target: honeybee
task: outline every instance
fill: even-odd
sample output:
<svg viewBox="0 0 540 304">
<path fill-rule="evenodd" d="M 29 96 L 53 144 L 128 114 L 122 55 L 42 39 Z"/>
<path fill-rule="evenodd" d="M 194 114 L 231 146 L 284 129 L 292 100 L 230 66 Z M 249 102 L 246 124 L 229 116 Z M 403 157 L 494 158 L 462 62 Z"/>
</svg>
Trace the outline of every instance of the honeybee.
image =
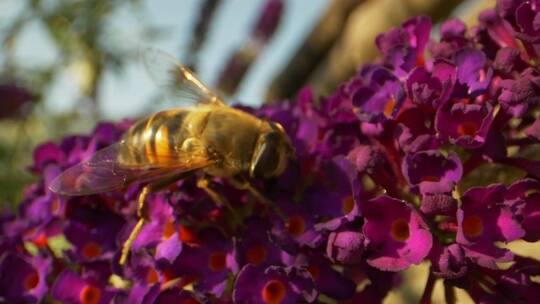
<svg viewBox="0 0 540 304">
<path fill-rule="evenodd" d="M 147 70 L 153 80 L 171 95 L 180 97 L 189 105 L 155 113 L 138 121 L 125 133 L 120 141 L 95 153 L 92 157 L 66 170 L 53 180 L 49 188 L 60 195 L 86 195 L 124 189 L 133 182 L 146 182 L 138 198 L 138 222 L 123 246 L 120 264 L 125 264 L 132 243 L 145 223 L 145 201 L 148 194 L 179 179 L 196 172 L 200 172 L 204 175 L 227 178 L 236 182 L 253 178 L 268 178 L 278 176 L 285 171 L 289 158 L 295 155 L 290 141 L 282 126 L 278 123 L 256 117 L 243 111 L 230 107 L 201 81 L 186 67 L 179 63 L 174 57 L 157 50 L 146 50 L 142 57 Z"/>
</svg>

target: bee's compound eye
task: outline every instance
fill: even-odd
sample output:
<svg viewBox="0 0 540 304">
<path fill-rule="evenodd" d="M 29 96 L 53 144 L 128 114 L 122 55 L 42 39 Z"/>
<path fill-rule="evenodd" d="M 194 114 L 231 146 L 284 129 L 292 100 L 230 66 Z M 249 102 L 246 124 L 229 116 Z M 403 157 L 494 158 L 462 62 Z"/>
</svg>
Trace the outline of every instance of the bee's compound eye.
<svg viewBox="0 0 540 304">
<path fill-rule="evenodd" d="M 272 176 L 274 172 L 278 166 L 279 162 L 279 157 L 276 150 L 266 144 L 264 145 L 259 152 L 260 152 L 256 159 L 253 167 L 251 172 L 253 177 L 258 178 L 264 178 Z"/>
<path fill-rule="evenodd" d="M 277 171 L 280 166 L 281 158 L 280 143 L 279 136 L 276 132 L 272 132 L 265 135 L 262 144 L 258 146 L 255 152 L 255 157 L 251 167 L 251 176 L 257 178 L 267 178 L 276 175 Z"/>
</svg>

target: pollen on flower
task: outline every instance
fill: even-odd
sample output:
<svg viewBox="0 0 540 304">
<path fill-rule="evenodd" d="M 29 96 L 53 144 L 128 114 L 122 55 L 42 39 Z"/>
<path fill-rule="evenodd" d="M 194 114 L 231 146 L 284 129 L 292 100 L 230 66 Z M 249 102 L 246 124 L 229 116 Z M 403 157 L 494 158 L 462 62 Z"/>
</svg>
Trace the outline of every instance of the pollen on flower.
<svg viewBox="0 0 540 304">
<path fill-rule="evenodd" d="M 95 242 L 90 241 L 83 246 L 82 250 L 82 254 L 85 258 L 90 259 L 95 258 L 101 255 L 102 251 L 102 247 L 98 244 Z"/>
<path fill-rule="evenodd" d="M 159 281 L 159 277 L 158 273 L 155 269 L 151 268 L 148 272 L 146 276 L 147 283 L 150 284 L 154 284 L 158 282 Z"/>
<path fill-rule="evenodd" d="M 477 132 L 478 127 L 477 127 L 476 123 L 472 122 L 464 122 L 460 124 L 459 124 L 457 128 L 457 133 L 462 136 L 472 136 L 476 134 Z"/>
<path fill-rule="evenodd" d="M 401 218 L 396 220 L 392 223 L 391 230 L 391 235 L 394 240 L 403 242 L 407 240 L 409 238 L 410 234 L 408 222 L 404 219 Z"/>
<path fill-rule="evenodd" d="M 166 239 L 170 238 L 176 231 L 174 220 L 170 220 L 164 225 L 163 232 L 163 238 Z"/>
<path fill-rule="evenodd" d="M 386 117 L 391 117 L 391 114 L 392 116 L 396 103 L 396 101 L 393 97 L 392 99 L 388 100 L 385 105 L 384 107 L 384 111 L 383 111 Z"/>
<path fill-rule="evenodd" d="M 472 215 L 465 218 L 464 217 L 463 223 L 462 225 L 464 234 L 469 237 L 476 237 L 481 235 L 483 231 L 483 222 L 481 218 L 476 215 Z"/>
<path fill-rule="evenodd" d="M 213 271 L 218 271 L 223 270 L 226 266 L 226 254 L 221 251 L 217 251 L 210 254 L 208 261 L 208 264 L 209 268 Z"/>
<path fill-rule="evenodd" d="M 269 304 L 279 304 L 285 298 L 286 292 L 286 288 L 284 284 L 278 279 L 268 281 L 262 290 L 262 299 L 264 303 Z"/>
<path fill-rule="evenodd" d="M 246 254 L 246 258 L 247 262 L 256 265 L 258 265 L 265 261 L 267 257 L 267 251 L 264 246 L 260 244 L 257 244 L 252 246 L 247 250 Z"/>
<path fill-rule="evenodd" d="M 288 220 L 287 224 L 287 228 L 288 232 L 292 234 L 294 236 L 298 236 L 305 232 L 305 223 L 304 219 L 300 216 L 291 216 Z"/>
<path fill-rule="evenodd" d="M 80 300 L 82 304 L 95 304 L 99 303 L 101 297 L 101 293 L 100 289 L 92 285 L 85 285 L 87 286 L 83 287 L 79 295 L 79 300 Z"/>
<path fill-rule="evenodd" d="M 38 285 L 39 281 L 39 276 L 37 272 L 35 270 L 25 277 L 24 282 L 24 287 L 26 291 L 31 290 L 35 288 Z"/>
</svg>

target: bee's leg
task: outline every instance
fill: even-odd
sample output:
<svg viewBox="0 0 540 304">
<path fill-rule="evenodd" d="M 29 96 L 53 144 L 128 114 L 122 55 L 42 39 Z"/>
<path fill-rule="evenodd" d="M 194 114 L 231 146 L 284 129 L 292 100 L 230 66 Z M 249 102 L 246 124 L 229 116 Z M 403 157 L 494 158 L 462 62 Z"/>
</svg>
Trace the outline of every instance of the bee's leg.
<svg viewBox="0 0 540 304">
<path fill-rule="evenodd" d="M 146 221 L 144 214 L 145 204 L 146 199 L 148 195 L 152 192 L 152 183 L 143 187 L 137 199 L 138 203 L 137 213 L 138 221 L 134 228 L 131 231 L 129 236 L 124 243 L 122 248 L 121 255 L 119 262 L 120 266 L 125 264 L 131 248 L 132 244 L 139 234 Z"/>
<path fill-rule="evenodd" d="M 146 208 L 146 200 L 149 194 L 153 192 L 157 191 L 175 182 L 192 174 L 192 172 L 184 172 L 179 174 L 173 175 L 158 181 L 153 182 L 143 187 L 137 199 L 138 203 L 137 213 L 138 221 L 134 228 L 131 231 L 129 236 L 124 243 L 122 248 L 121 255 L 119 262 L 120 265 L 124 265 L 126 262 L 133 243 L 141 231 L 143 227 L 147 220 L 145 208 Z"/>
<path fill-rule="evenodd" d="M 207 176 L 201 176 L 197 181 L 197 187 L 205 191 L 210 198 L 216 203 L 216 205 L 220 207 L 225 206 L 229 208 L 230 209 L 232 208 L 229 203 L 227 199 L 219 194 L 214 190 L 210 188 L 209 184 L 209 180 Z"/>
<path fill-rule="evenodd" d="M 271 200 L 267 198 L 259 191 L 245 178 L 243 176 L 237 175 L 230 179 L 229 180 L 229 181 L 235 188 L 248 191 L 259 201 L 264 204 L 272 204 Z"/>
<path fill-rule="evenodd" d="M 197 184 L 198 187 L 206 192 L 207 194 L 214 202 L 218 207 L 226 207 L 229 211 L 232 217 L 232 223 L 231 221 L 232 226 L 243 225 L 242 218 L 238 212 L 230 203 L 226 198 L 214 190 L 210 188 L 209 183 L 209 176 L 203 176 L 198 179 Z"/>
<path fill-rule="evenodd" d="M 277 214 L 283 218 L 284 216 L 280 209 L 272 200 L 268 198 L 263 194 L 244 177 L 240 175 L 238 175 L 228 180 L 235 188 L 249 191 L 252 196 L 257 200 L 262 203 L 272 208 Z"/>
</svg>

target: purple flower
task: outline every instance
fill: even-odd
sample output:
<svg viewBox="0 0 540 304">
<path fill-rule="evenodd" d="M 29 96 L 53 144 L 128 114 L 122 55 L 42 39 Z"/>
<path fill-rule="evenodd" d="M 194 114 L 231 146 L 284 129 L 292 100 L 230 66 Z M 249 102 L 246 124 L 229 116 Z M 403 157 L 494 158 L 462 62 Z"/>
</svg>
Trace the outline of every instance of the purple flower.
<svg viewBox="0 0 540 304">
<path fill-rule="evenodd" d="M 489 68 L 485 69 L 486 61 L 486 57 L 484 53 L 478 50 L 471 48 L 464 48 L 456 52 L 454 60 L 457 67 L 457 78 L 459 86 L 456 89 L 462 90 L 461 94 L 475 97 L 485 92 L 489 87 L 493 71 Z"/>
<path fill-rule="evenodd" d="M 428 17 L 422 16 L 411 18 L 403 23 L 400 28 L 394 28 L 385 33 L 379 35 L 376 39 L 377 46 L 384 56 L 385 63 L 391 66 L 396 71 L 397 75 L 402 76 L 416 66 L 422 66 L 424 63 L 424 57 L 423 55 L 424 49 L 429 39 L 429 35 L 431 30 L 431 21 Z"/>
<path fill-rule="evenodd" d="M 498 241 L 503 242 L 509 242 L 523 237 L 524 231 L 508 207 L 503 202 L 506 189 L 503 185 L 498 184 L 489 186 L 485 188 L 478 187 L 470 189 L 464 193 L 461 199 L 462 203 L 457 213 L 458 229 L 456 239 L 457 243 L 462 245 L 468 258 L 472 259 L 475 263 L 488 268 L 497 269 L 496 262 L 507 262 L 512 260 L 512 253 L 508 250 L 496 247 L 494 243 Z"/>
<path fill-rule="evenodd" d="M 540 75 L 538 71 L 528 68 L 518 76 L 518 79 L 505 79 L 500 82 L 500 86 L 502 90 L 498 100 L 503 107 L 506 108 L 509 113 L 516 117 L 522 117 L 530 107 L 535 107 L 538 103 L 538 94 L 540 94 Z"/>
<path fill-rule="evenodd" d="M 510 47 L 506 47 L 498 50 L 496 57 L 493 63 L 493 67 L 496 72 L 503 75 L 505 78 L 512 77 L 515 73 L 519 73 L 525 69 L 527 65 L 521 58 L 519 50 Z"/>
<path fill-rule="evenodd" d="M 84 279 L 74 272 L 70 270 L 66 269 L 57 278 L 52 288 L 52 294 L 53 298 L 63 303 L 88 304 L 109 303 L 116 291 L 105 287 L 102 282 L 95 282 L 91 279 Z"/>
<path fill-rule="evenodd" d="M 15 253 L 5 253 L 0 259 L 0 299 L 12 303 L 40 302 L 46 295 L 48 291 L 47 278 L 52 269 L 51 260 L 50 258 L 40 256 L 30 257 L 19 255 Z"/>
<path fill-rule="evenodd" d="M 512 211 L 521 218 L 520 223 L 525 232 L 523 239 L 530 242 L 535 242 L 540 239 L 540 195 L 538 192 L 540 189 L 540 182 L 533 179 L 526 179 L 517 181 L 510 186 L 505 197 L 505 203 L 511 206 Z"/>
<path fill-rule="evenodd" d="M 480 104 L 448 103 L 450 104 L 439 108 L 436 115 L 435 123 L 435 127 L 439 134 L 441 139 L 451 141 L 449 142 L 466 148 L 476 148 L 482 146 L 485 142 L 492 123 L 494 119 L 493 107 L 488 103 Z"/>
<path fill-rule="evenodd" d="M 447 157 L 443 155 L 437 150 L 429 150 L 406 155 L 402 164 L 402 172 L 411 187 L 413 191 L 419 192 L 424 195 L 427 194 L 433 194 L 450 193 L 456 184 L 461 179 L 463 171 L 460 159 L 455 153 L 449 153 Z"/>
<path fill-rule="evenodd" d="M 434 58 L 446 59 L 450 60 L 455 52 L 460 49 L 471 44 L 471 42 L 467 39 L 466 32 L 467 29 L 465 25 L 461 20 L 457 19 L 450 19 L 442 23 L 439 32 L 441 37 L 440 42 L 430 41 L 428 47 Z"/>
<path fill-rule="evenodd" d="M 365 220 L 363 231 L 365 237 L 366 249 L 366 256 L 368 264 L 381 270 L 388 271 L 398 271 L 403 270 L 414 264 L 418 264 L 427 256 L 432 245 L 432 236 L 420 215 L 410 206 L 404 202 L 388 196 L 381 196 L 367 202 L 362 205 L 362 210 Z"/>
<path fill-rule="evenodd" d="M 282 251 L 274 242 L 270 242 L 270 239 L 268 233 L 271 229 L 270 223 L 259 217 L 252 217 L 254 218 L 247 219 L 245 229 L 240 240 L 236 243 L 235 250 L 236 259 L 241 266 L 248 264 L 252 264 L 256 266 L 263 267 L 271 265 L 282 265 Z"/>
<path fill-rule="evenodd" d="M 357 114 L 360 120 L 370 122 L 379 122 L 385 119 L 393 119 L 397 114 L 404 100 L 404 93 L 403 86 L 397 77 L 390 71 L 381 67 L 367 67 L 362 70 L 361 74 L 365 82 L 364 85 L 357 88 L 353 96 L 353 104 L 356 108 Z"/>
<path fill-rule="evenodd" d="M 236 272 L 238 267 L 234 259 L 232 242 L 224 238 L 222 234 L 217 231 L 212 229 L 201 231 L 199 238 L 201 242 L 195 246 L 185 246 L 182 251 L 172 265 L 172 269 L 178 277 L 192 278 L 191 283 L 193 283 L 196 290 L 203 292 L 208 292 L 220 298 L 225 288 L 230 271 Z"/>
<path fill-rule="evenodd" d="M 101 260 L 107 260 L 113 257 L 117 249 L 117 237 L 124 223 L 123 219 L 117 215 L 103 210 L 95 210 L 88 206 L 83 206 L 81 201 L 73 202 L 69 204 L 82 204 L 77 207 L 76 213 L 68 214 L 71 218 L 64 229 L 64 233 L 67 239 L 74 247 L 67 252 L 68 256 L 77 261 L 82 262 Z"/>
<path fill-rule="evenodd" d="M 517 31 L 516 36 L 522 40 L 530 56 L 538 58 L 540 55 L 540 28 L 538 24 L 538 21 L 540 17 L 540 8 L 538 2 L 534 0 L 529 1 L 525 1 L 520 5 L 517 8 L 515 12 L 515 19 Z"/>
<path fill-rule="evenodd" d="M 317 255 L 312 255 L 298 254 L 293 264 L 294 266 L 303 267 L 310 273 L 314 281 L 316 289 L 320 292 L 334 299 L 343 300 L 351 298 L 355 294 L 356 284 L 342 273 L 332 268 L 332 264 L 324 257 Z"/>
<path fill-rule="evenodd" d="M 312 277 L 308 271 L 300 268 L 292 267 L 283 267 L 271 266 L 265 269 L 251 265 L 246 265 L 240 272 L 234 286 L 233 299 L 236 303 L 251 303 L 255 304 L 259 303 L 263 304 L 278 303 L 282 304 L 304 302 L 312 303 L 316 300 L 317 294 Z"/>
<path fill-rule="evenodd" d="M 420 106 L 427 111 L 431 112 L 439 108 L 439 106 L 447 102 L 450 97 L 456 81 L 456 67 L 451 63 L 444 60 L 438 60 L 434 62 L 431 74 L 425 67 L 418 67 L 411 71 L 407 79 L 407 92 L 412 101 Z"/>
<path fill-rule="evenodd" d="M 496 43 L 500 47 L 510 47 L 514 48 L 519 49 L 517 42 L 514 36 L 514 32 L 512 26 L 509 21 L 504 19 L 500 17 L 496 10 L 492 9 L 488 9 L 480 13 L 479 18 L 480 28 L 486 30 L 491 40 Z"/>
<path fill-rule="evenodd" d="M 443 246 L 439 243 L 435 242 L 430 254 L 433 270 L 435 274 L 446 279 L 454 279 L 462 277 L 466 274 L 468 269 L 466 257 L 463 248 L 458 244 L 451 244 L 447 246 Z"/>
<path fill-rule="evenodd" d="M 364 243 L 365 239 L 363 233 L 356 231 L 347 230 L 343 231 L 332 232 L 328 237 L 326 252 L 327 256 L 334 262 L 338 262 L 344 264 L 357 264 L 363 261 Z"/>
<path fill-rule="evenodd" d="M 182 249 L 182 243 L 180 239 L 180 230 L 177 223 L 175 223 L 173 209 L 169 204 L 166 195 L 156 195 L 152 200 L 152 206 L 149 210 L 149 222 L 144 226 L 136 239 L 133 243 L 132 250 L 135 251 L 141 248 L 155 248 L 155 259 L 164 259 L 170 262 L 174 261 L 180 253 Z"/>
</svg>

